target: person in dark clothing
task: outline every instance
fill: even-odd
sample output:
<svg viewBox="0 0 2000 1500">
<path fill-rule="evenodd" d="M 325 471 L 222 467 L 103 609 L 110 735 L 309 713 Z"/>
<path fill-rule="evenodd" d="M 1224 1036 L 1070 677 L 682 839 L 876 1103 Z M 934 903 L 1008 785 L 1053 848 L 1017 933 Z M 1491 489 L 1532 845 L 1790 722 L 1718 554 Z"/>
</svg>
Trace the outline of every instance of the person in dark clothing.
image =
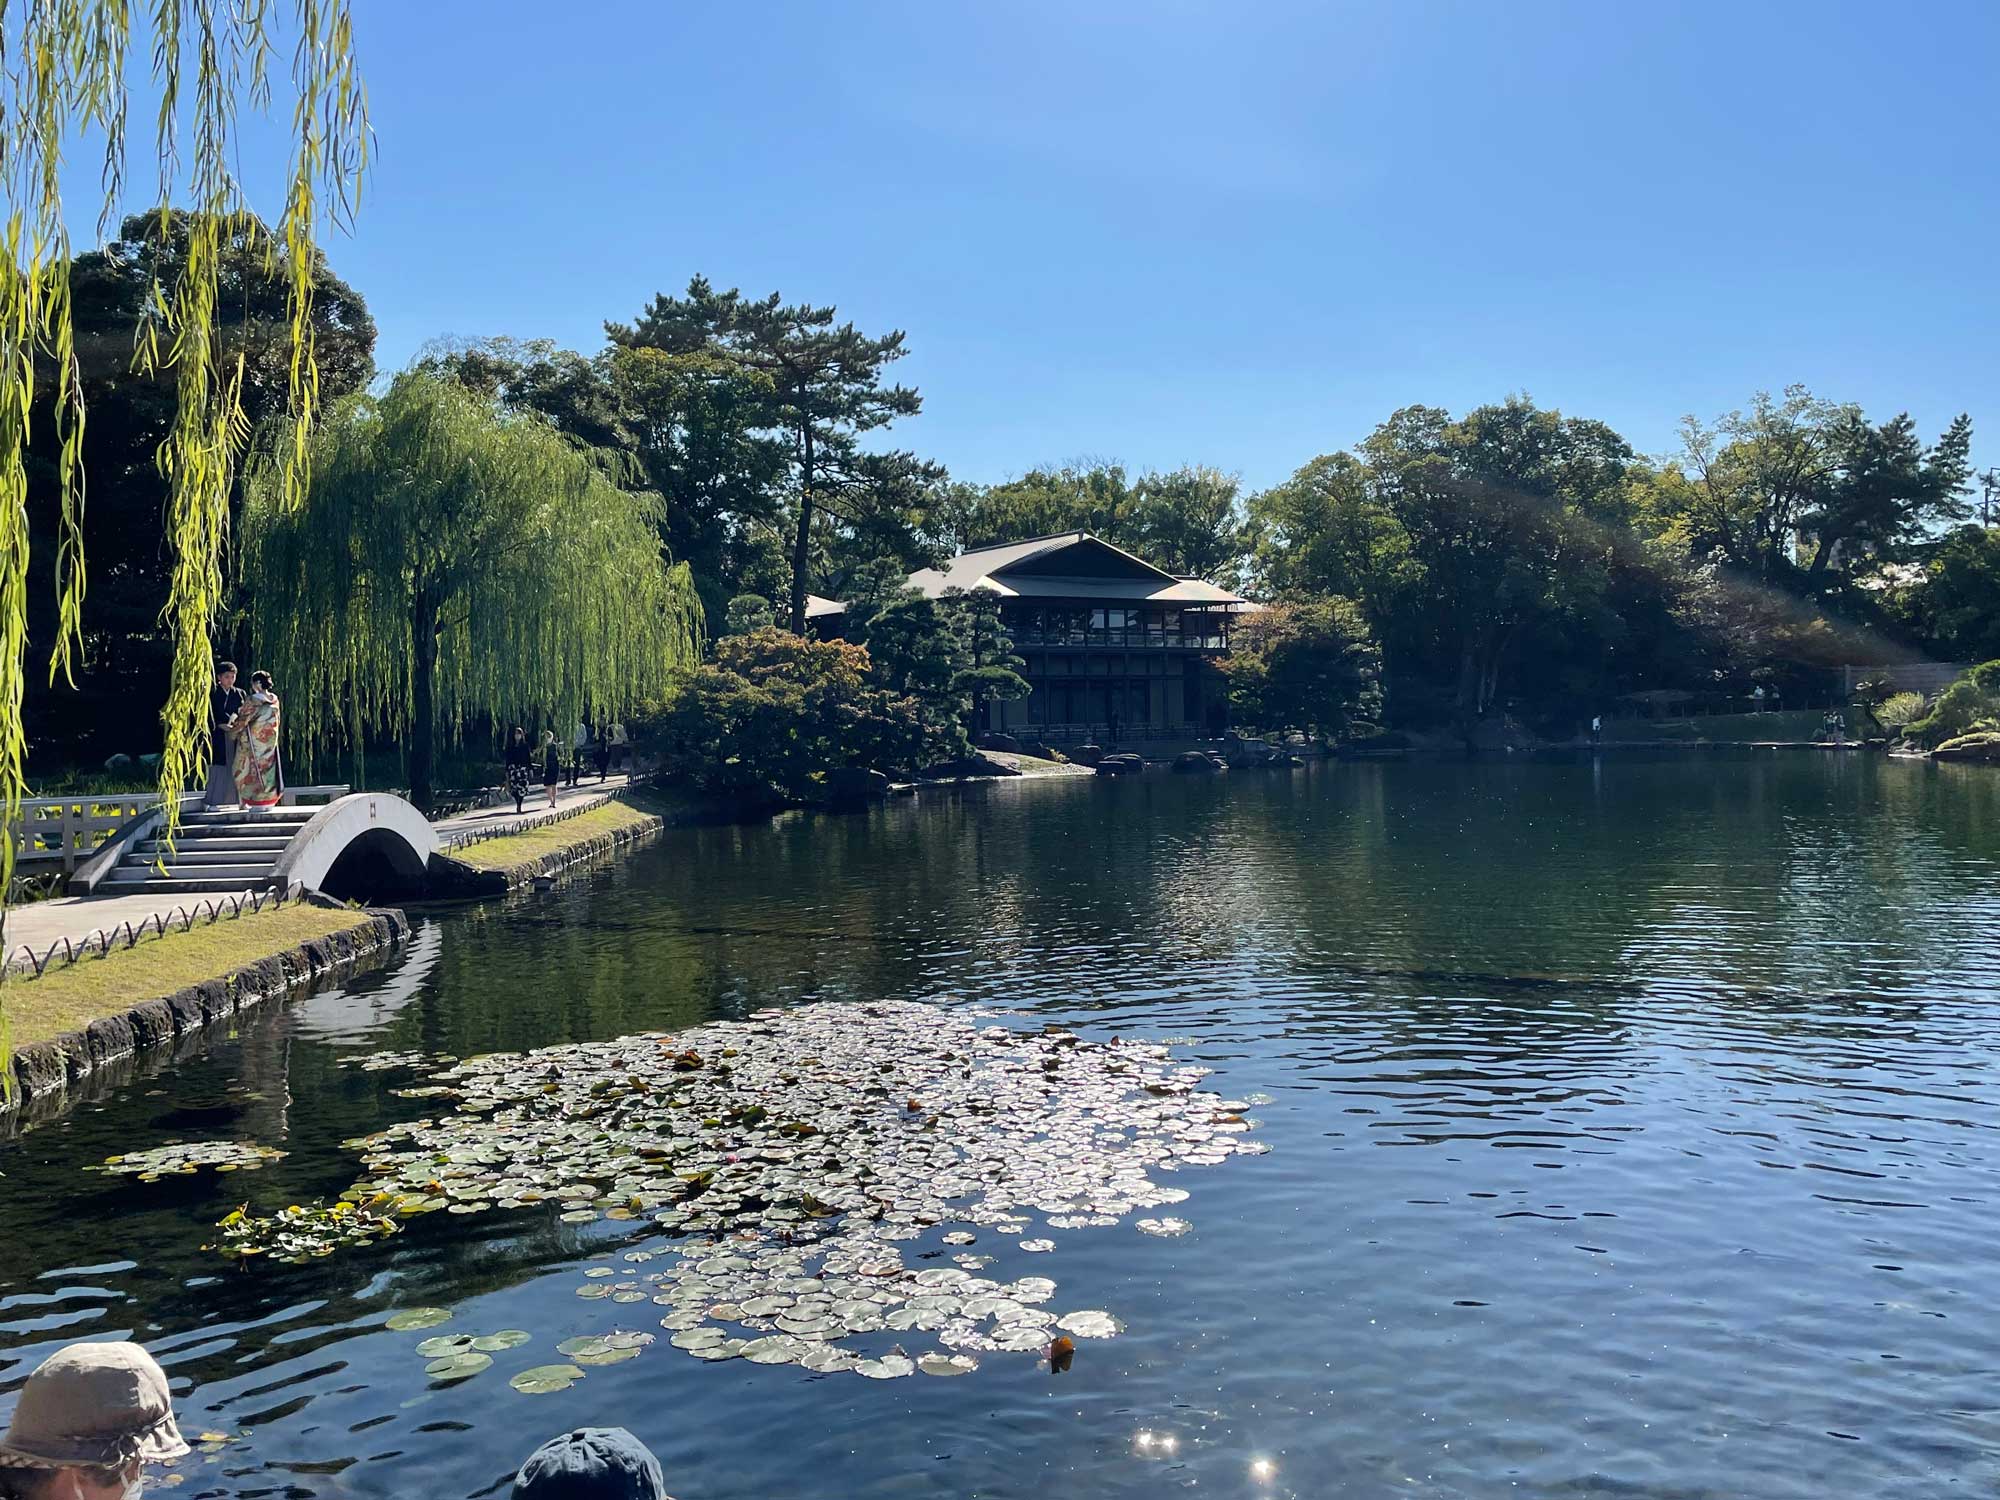
<svg viewBox="0 0 2000 1500">
<path fill-rule="evenodd" d="M 211 693 L 211 761 L 204 792 L 204 807 L 211 808 L 237 804 L 240 800 L 232 770 L 235 749 L 233 738 L 248 695 L 236 686 L 237 670 L 235 663 L 225 661 L 217 663 L 215 683 Z"/>
<path fill-rule="evenodd" d="M 605 782 L 609 772 L 612 755 L 612 750 L 606 729 L 601 725 L 596 733 L 593 746 L 593 759 L 599 783 Z"/>
<path fill-rule="evenodd" d="M 504 760 L 506 789 L 515 801 L 517 814 L 524 812 L 524 800 L 530 786 L 533 760 L 532 749 L 525 728 L 516 725 L 512 730 L 506 747 Z"/>
</svg>

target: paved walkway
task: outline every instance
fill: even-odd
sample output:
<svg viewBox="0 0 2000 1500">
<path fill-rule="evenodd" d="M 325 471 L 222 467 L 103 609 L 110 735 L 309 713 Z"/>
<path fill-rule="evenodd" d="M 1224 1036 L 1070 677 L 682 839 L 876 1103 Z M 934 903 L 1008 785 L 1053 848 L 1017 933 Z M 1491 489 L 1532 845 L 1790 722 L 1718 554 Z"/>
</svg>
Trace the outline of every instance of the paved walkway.
<svg viewBox="0 0 2000 1500">
<path fill-rule="evenodd" d="M 204 901 L 221 907 L 233 898 L 227 893 L 208 892 L 183 894 L 152 892 L 132 895 L 64 897 L 14 906 L 5 913 L 4 944 L 7 962 L 27 962 L 21 948 L 30 947 L 38 958 L 63 937 L 77 943 L 105 929 L 118 929 L 128 922 L 135 928 L 157 915 L 173 920 L 176 910 L 197 911 L 205 921 Z M 550 814 L 541 786 L 532 788 L 522 815 L 515 814 L 511 802 L 462 814 L 435 824 L 440 841 L 448 845 L 453 838 L 470 832 L 489 837 L 536 824 Z M 556 813 L 568 813 L 594 805 L 626 787 L 630 777 L 619 773 L 600 783 L 592 776 L 575 788 L 558 788 Z"/>
</svg>

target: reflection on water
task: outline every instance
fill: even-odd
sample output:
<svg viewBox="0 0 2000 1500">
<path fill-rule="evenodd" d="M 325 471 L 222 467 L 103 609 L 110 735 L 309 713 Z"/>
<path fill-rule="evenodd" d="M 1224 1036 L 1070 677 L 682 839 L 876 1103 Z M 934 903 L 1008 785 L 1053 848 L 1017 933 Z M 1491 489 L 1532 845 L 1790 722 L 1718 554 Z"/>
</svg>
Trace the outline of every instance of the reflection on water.
<svg viewBox="0 0 2000 1500">
<path fill-rule="evenodd" d="M 243 1018 L 237 1034 L 0 1147 L 0 1391 L 66 1339 L 135 1335 L 162 1353 L 193 1429 L 225 1434 L 185 1468 L 190 1495 L 473 1495 L 492 1491 L 540 1436 L 583 1421 L 623 1421 L 660 1451 L 676 1494 L 688 1497 L 1155 1495 L 1168 1488 L 1269 1495 L 1954 1495 L 2000 1481 L 1992 1236 L 2000 1144 L 1993 1038 L 2000 1005 L 2000 779 L 1982 770 L 1802 756 L 1717 763 L 1325 767 L 1294 775 L 1061 782 L 904 803 L 867 815 L 681 833 L 552 893 L 424 920 L 406 958 L 339 991 Z M 1024 1360 L 961 1378 L 868 1382 L 649 1350 L 552 1395 L 517 1396 L 504 1381 L 572 1336 L 609 1331 L 612 1308 L 575 1297 L 579 1268 L 644 1247 L 634 1223 L 563 1224 L 553 1212 L 424 1217 L 391 1242 L 302 1267 L 232 1268 L 199 1248 L 238 1200 L 269 1208 L 339 1191 L 356 1173 L 343 1141 L 427 1110 L 390 1092 L 410 1076 L 353 1065 L 382 1050 L 455 1055 L 673 1027 L 770 1006 L 877 997 L 1007 1007 L 1103 1036 L 1181 1037 L 1224 1095 L 1251 1096 L 1270 1154 L 1183 1178 L 1187 1235 L 1079 1229 L 1045 1257 L 998 1245 L 991 1278 L 1044 1274 L 1128 1326 L 1058 1376 Z M 257 1173 L 134 1184 L 80 1166 L 172 1137 L 259 1139 L 291 1153 Z M 462 1386 L 432 1386 L 391 1309 L 450 1306 L 452 1331 L 527 1330 L 532 1340 Z"/>
</svg>

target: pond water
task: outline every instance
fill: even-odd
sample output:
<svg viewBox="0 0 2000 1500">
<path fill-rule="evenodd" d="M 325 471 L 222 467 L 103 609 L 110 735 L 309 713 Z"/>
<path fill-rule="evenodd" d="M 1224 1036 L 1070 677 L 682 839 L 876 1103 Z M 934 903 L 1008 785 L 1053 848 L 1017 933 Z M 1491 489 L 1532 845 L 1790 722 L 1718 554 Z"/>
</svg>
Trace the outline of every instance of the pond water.
<svg viewBox="0 0 2000 1500">
<path fill-rule="evenodd" d="M 534 1442 L 576 1424 L 623 1423 L 654 1446 L 681 1500 L 1057 1495 L 1658 1496 L 1968 1495 L 2000 1485 L 2000 778 L 1984 770 L 1803 754 L 1718 761 L 1329 766 L 1288 773 L 1009 785 L 901 802 L 869 814 L 679 832 L 544 894 L 423 917 L 404 957 L 346 987 L 244 1017 L 237 1034 L 0 1145 L 0 1394 L 70 1338 L 136 1336 L 161 1353 L 189 1430 L 225 1435 L 180 1468 L 185 1496 L 498 1494 Z M 405 1233 L 300 1266 L 229 1263 L 203 1249 L 223 1213 L 332 1198 L 359 1175 L 347 1139 L 437 1108 L 393 1093 L 418 1075 L 356 1065 L 385 1050 L 462 1055 L 688 1026 L 772 1008 L 882 999 L 1017 1013 L 1022 1024 L 1164 1041 L 1250 1110 L 1267 1152 L 1177 1172 L 1183 1236 L 1075 1227 L 1047 1254 L 982 1231 L 990 1278 L 1052 1277 L 1067 1306 L 1106 1310 L 1125 1325 L 1112 1341 L 1082 1340 L 1066 1374 L 1030 1353 L 988 1353 L 970 1377 L 883 1380 L 683 1355 L 656 1325 L 661 1307 L 579 1299 L 583 1273 L 665 1240 L 649 1221 L 565 1223 L 555 1206 L 414 1220 Z M 169 1138 L 254 1140 L 289 1153 L 258 1171 L 135 1183 L 80 1168 Z M 510 1390 L 509 1372 L 555 1360 L 559 1340 L 650 1327 L 660 1342 L 549 1395 Z M 526 1332 L 474 1379 L 434 1386 L 413 1346 L 428 1335 Z M 386 1330 L 394 1310 L 450 1308 L 439 1329 Z M 906 1245 L 912 1266 L 950 1265 L 941 1244 Z"/>
</svg>

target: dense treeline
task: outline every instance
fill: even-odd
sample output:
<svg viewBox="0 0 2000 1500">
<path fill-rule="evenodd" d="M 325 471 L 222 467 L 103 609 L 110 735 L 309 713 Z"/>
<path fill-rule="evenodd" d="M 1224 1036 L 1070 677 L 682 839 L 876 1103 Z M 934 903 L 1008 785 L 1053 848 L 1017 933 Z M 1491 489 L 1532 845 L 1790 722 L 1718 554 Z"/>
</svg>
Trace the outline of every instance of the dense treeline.
<svg viewBox="0 0 2000 1500">
<path fill-rule="evenodd" d="M 729 633 L 731 600 L 764 599 L 771 624 L 797 631 L 812 593 L 883 604 L 876 655 L 914 627 L 896 578 L 972 545 L 1085 528 L 1181 574 L 1205 576 L 1290 607 L 1252 644 L 1277 677 L 1237 673 L 1238 702 L 1263 716 L 1318 701 L 1335 720 L 1470 731 L 1509 714 L 1531 728 L 1563 728 L 1636 695 L 1746 696 L 1759 686 L 1795 702 L 1829 691 L 1837 665 L 2000 657 L 2000 530 L 1990 524 L 1998 475 L 1971 472 L 1967 417 L 1928 438 L 1903 414 L 1883 419 L 1795 388 L 1707 422 L 1688 419 L 1673 453 L 1646 457 L 1606 424 L 1514 397 L 1459 414 L 1413 405 L 1257 494 L 1215 466 L 1137 472 L 1106 462 L 1034 467 L 1003 483 L 969 483 L 900 444 L 921 410 L 920 393 L 891 379 L 905 336 L 857 329 L 832 307 L 745 296 L 696 277 L 681 295 L 659 295 L 589 354 L 507 339 L 433 348 L 407 377 L 459 387 L 499 422 L 533 422 L 581 454 L 657 539 L 662 566 L 685 565 L 711 638 Z M 126 352 L 147 314 L 143 290 L 171 248 L 134 221 L 118 244 L 78 261 L 74 287 L 92 420 L 84 436 L 94 594 L 117 605 L 90 614 L 81 689 L 37 692 L 28 710 L 39 759 L 93 760 L 155 744 L 167 653 L 156 622 L 166 592 L 158 514 L 164 489 L 150 461 L 170 405 L 156 383 L 131 376 Z M 228 268 L 224 344 L 246 356 L 248 405 L 276 402 L 282 287 L 245 244 Z M 315 312 L 325 395 L 352 395 L 373 380 L 373 328 L 361 297 L 322 266 Z M 233 647 L 251 648 L 247 622 L 270 609 L 237 547 Z M 573 685 L 585 663 L 558 663 L 559 633 L 540 676 Z M 503 694 L 445 732 L 492 730 Z M 548 720 L 588 702 L 588 690 L 566 685 Z M 402 698 L 375 721 L 406 726 L 414 706 Z M 351 560 L 363 537 L 316 538 Z M 359 525 L 352 506 L 329 509 L 327 526 Z M 1338 707 L 1326 695 L 1337 680 L 1356 684 Z M 410 677 L 389 667 L 370 692 Z"/>
</svg>

